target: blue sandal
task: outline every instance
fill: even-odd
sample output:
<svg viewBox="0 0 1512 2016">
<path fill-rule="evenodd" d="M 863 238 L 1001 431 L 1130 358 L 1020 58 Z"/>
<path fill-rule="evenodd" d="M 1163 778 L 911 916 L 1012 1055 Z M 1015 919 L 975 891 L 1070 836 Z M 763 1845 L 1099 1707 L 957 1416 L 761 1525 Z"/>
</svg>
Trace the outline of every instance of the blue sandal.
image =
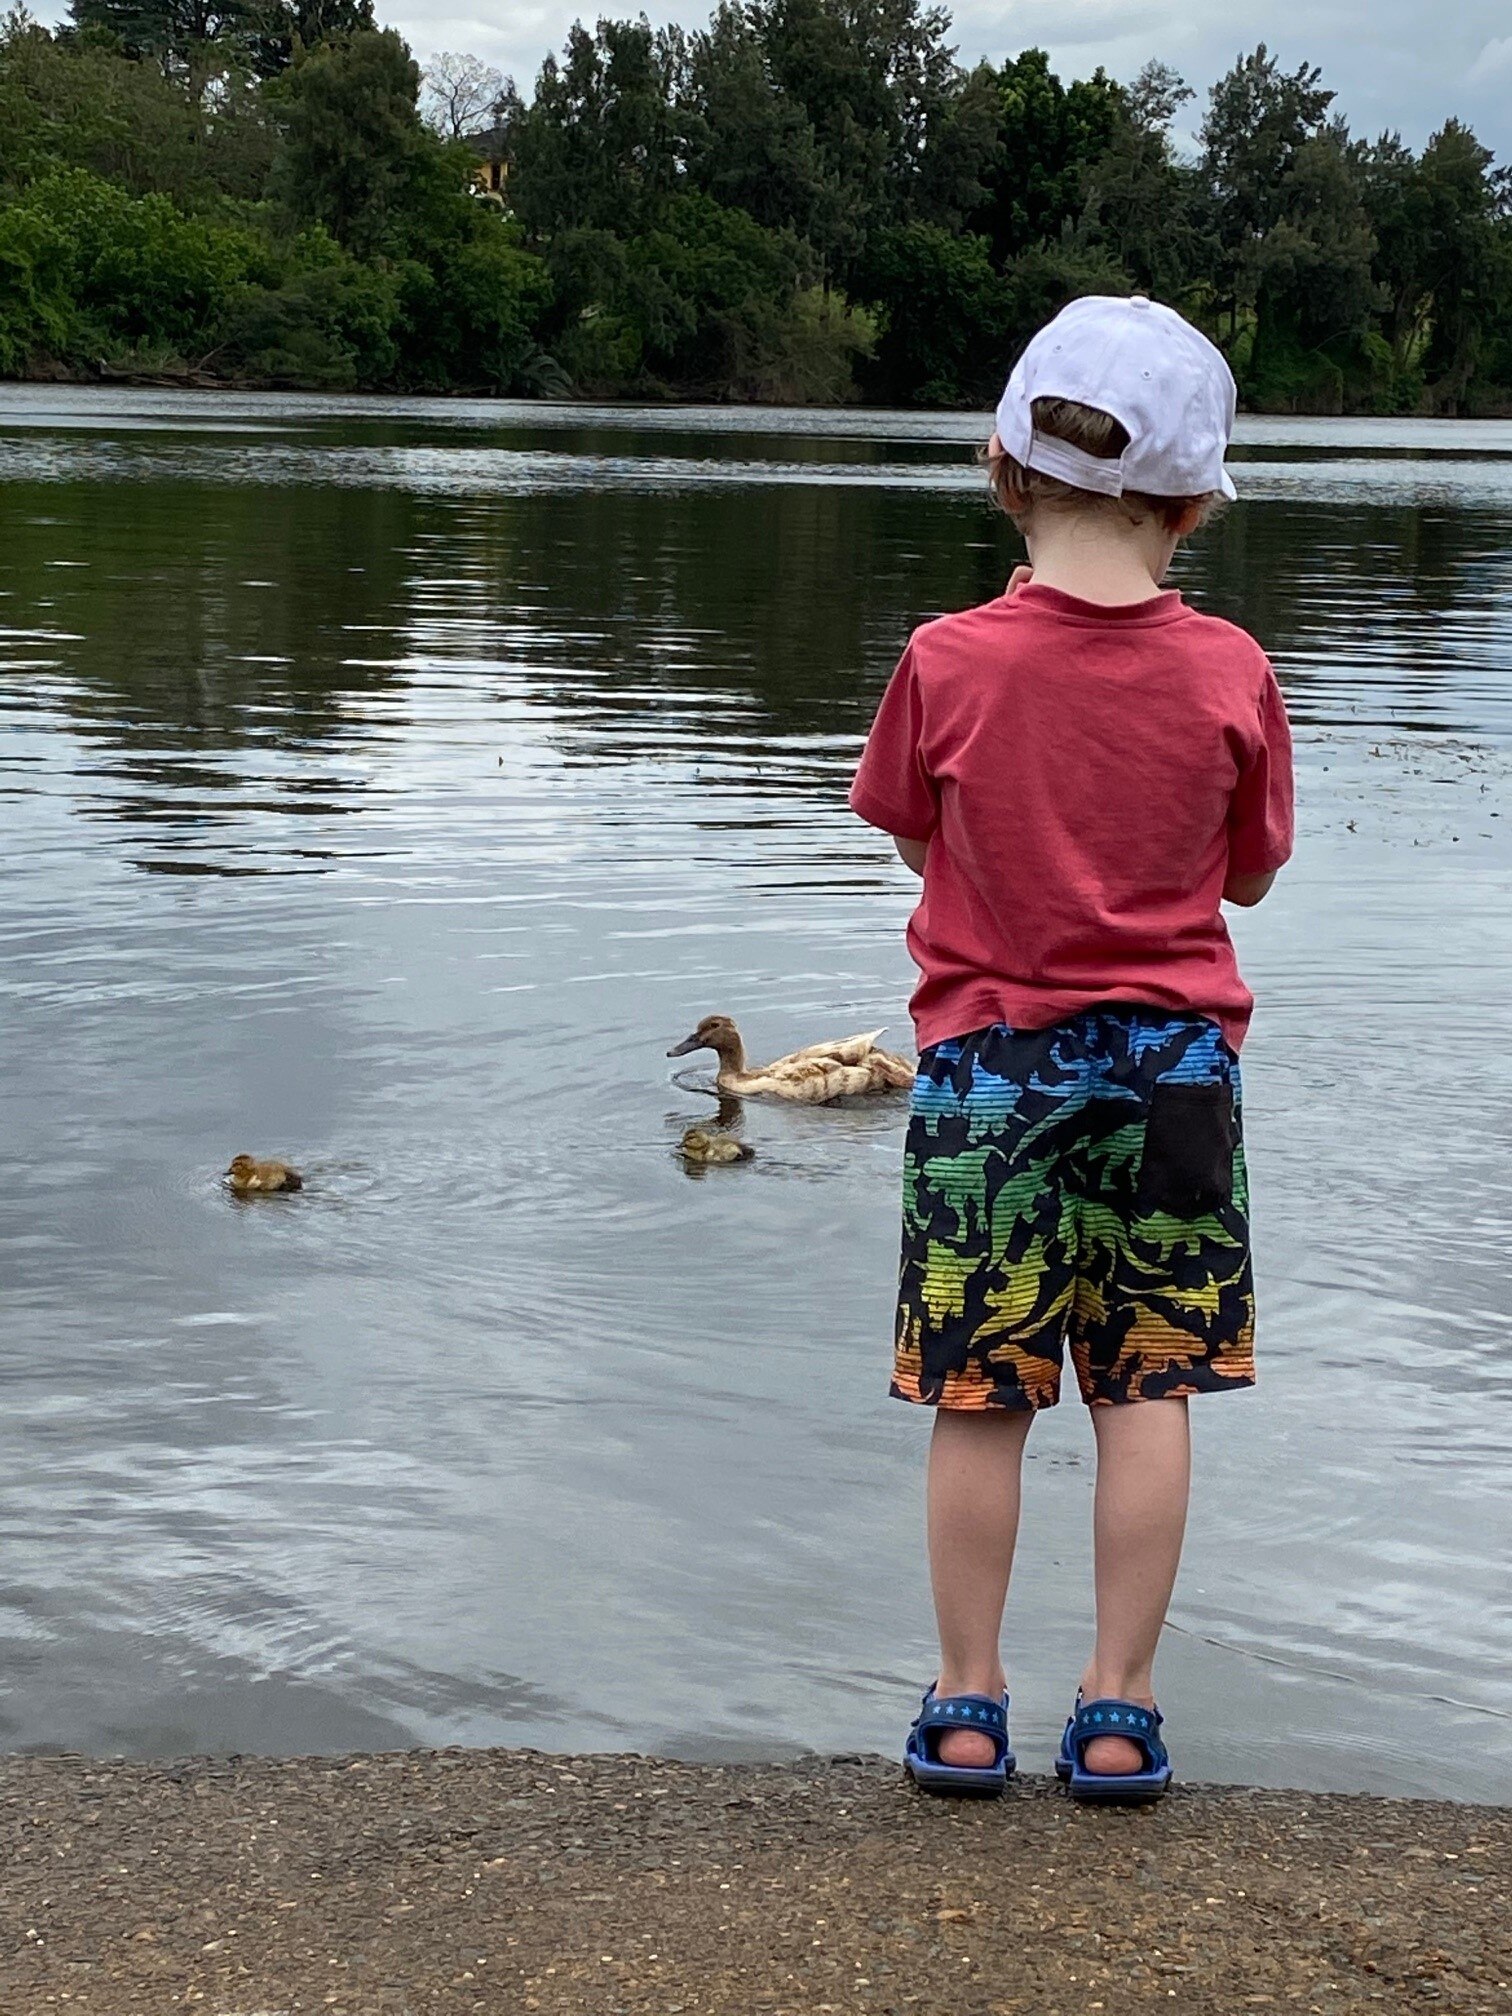
<svg viewBox="0 0 1512 2016">
<path fill-rule="evenodd" d="M 1002 1793 L 1017 1762 L 1009 1746 L 1008 1721 L 1009 1698 L 1006 1692 L 998 1702 L 985 1695 L 971 1694 L 939 1698 L 932 1684 L 923 1697 L 920 1713 L 912 1725 L 905 1746 L 903 1761 L 906 1773 L 921 1790 L 942 1795 L 989 1797 Z M 968 1728 L 992 1738 L 996 1752 L 995 1762 L 989 1767 L 963 1767 L 942 1762 L 939 1757 L 939 1738 L 948 1731 Z"/>
<path fill-rule="evenodd" d="M 1083 1703 L 1079 1695 L 1075 1710 L 1067 1723 L 1054 1770 L 1074 1798 L 1091 1803 L 1151 1803 L 1163 1797 L 1173 1779 L 1170 1758 L 1159 1734 L 1163 1719 L 1159 1712 L 1127 1701 L 1105 1698 Z M 1137 1745 L 1145 1759 L 1145 1768 L 1139 1772 L 1117 1775 L 1086 1770 L 1084 1761 L 1086 1745 L 1097 1737 L 1122 1736 Z"/>
</svg>

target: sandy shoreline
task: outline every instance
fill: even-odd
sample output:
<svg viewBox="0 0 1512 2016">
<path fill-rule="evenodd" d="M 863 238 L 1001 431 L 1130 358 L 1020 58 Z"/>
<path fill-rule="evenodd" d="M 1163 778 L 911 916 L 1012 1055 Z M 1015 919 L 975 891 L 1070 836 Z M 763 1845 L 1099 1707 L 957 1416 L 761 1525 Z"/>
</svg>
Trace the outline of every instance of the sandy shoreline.
<svg viewBox="0 0 1512 2016">
<path fill-rule="evenodd" d="M 77 1758 L 0 1760 L 3 1922 L 0 2005 L 7 2016 L 67 2008 L 95 2013 L 197 2009 L 205 2016 L 415 2016 L 432 2010 L 587 2016 L 844 2016 L 920 2010 L 932 2016 L 1058 2016 L 1058 2012 L 1440 2009 L 1501 2016 L 1512 2006 L 1512 1809 L 1230 1788 L 1183 1788 L 1154 1812 L 1096 1813 L 1073 1809 L 1046 1780 L 1026 1780 L 996 1804 L 925 1802 L 883 1760 L 839 1759 L 769 1767 L 688 1765 L 642 1758 L 447 1751 L 338 1758 L 116 1763 Z"/>
</svg>

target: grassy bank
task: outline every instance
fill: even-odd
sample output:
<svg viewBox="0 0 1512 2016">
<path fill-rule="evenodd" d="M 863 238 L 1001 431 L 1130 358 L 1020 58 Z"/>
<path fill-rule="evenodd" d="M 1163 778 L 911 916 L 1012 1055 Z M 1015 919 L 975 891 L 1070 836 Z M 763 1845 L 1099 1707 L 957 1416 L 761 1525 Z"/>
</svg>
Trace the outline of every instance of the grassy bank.
<svg viewBox="0 0 1512 2016">
<path fill-rule="evenodd" d="M 499 2011 L 501 2016 L 693 2016 L 693 2011 L 774 2016 L 1127 2012 L 1450 2010 L 1504 2016 L 1512 1996 L 1512 1810 L 1327 1795 L 1184 1787 L 1153 1812 L 1082 1812 L 1044 1781 L 1026 1781 L 995 1805 L 952 1805 L 920 1799 L 883 1761 L 846 1759 L 769 1767 L 692 1766 L 632 1757 L 567 1758 L 496 1751 L 162 1763 L 17 1758 L 0 1765 L 5 1950 L 0 1956 L 0 2008 L 14 2016 L 67 2007 L 96 2013 L 195 2008 L 210 2016 L 417 2016 L 420 2011 Z"/>
</svg>

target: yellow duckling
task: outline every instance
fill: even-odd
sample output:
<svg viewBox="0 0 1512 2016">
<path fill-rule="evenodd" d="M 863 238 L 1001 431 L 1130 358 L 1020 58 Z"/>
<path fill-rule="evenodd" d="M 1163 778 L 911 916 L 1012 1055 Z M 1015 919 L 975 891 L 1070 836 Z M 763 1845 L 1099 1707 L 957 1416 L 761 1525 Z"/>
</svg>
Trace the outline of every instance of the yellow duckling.
<svg viewBox="0 0 1512 2016">
<path fill-rule="evenodd" d="M 279 1160 L 258 1160 L 245 1153 L 235 1156 L 226 1173 L 225 1180 L 233 1193 L 239 1196 L 297 1191 L 303 1187 L 303 1179 L 297 1171 Z"/>
<path fill-rule="evenodd" d="M 715 1084 L 721 1093 L 743 1096 L 771 1096 L 797 1102 L 818 1104 L 912 1086 L 915 1068 L 903 1058 L 875 1047 L 878 1030 L 805 1047 L 758 1068 L 748 1067 L 743 1041 L 733 1021 L 723 1016 L 704 1017 L 692 1035 L 666 1053 L 677 1058 L 703 1048 L 715 1050 L 720 1062 Z"/>
<path fill-rule="evenodd" d="M 725 1165 L 751 1161 L 756 1152 L 750 1145 L 727 1134 L 695 1126 L 688 1129 L 681 1138 L 680 1151 L 685 1160 L 701 1166 Z"/>
</svg>

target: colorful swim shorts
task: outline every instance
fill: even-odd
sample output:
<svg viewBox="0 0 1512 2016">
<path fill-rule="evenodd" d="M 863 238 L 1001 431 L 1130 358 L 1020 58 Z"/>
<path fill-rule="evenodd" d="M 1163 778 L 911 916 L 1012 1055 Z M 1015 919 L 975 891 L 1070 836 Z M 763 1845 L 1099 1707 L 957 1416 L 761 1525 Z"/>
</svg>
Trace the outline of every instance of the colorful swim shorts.
<svg viewBox="0 0 1512 2016">
<path fill-rule="evenodd" d="M 920 1058 L 906 1143 L 903 1241 L 893 1395 L 906 1400 L 957 1409 L 1048 1407 L 1058 1401 L 1063 1347 L 1067 1339 L 1083 1399 L 1092 1405 L 1248 1387 L 1254 1383 L 1254 1311 L 1238 1062 L 1214 1023 L 1121 1005 L 1040 1030 L 1017 1031 L 998 1025 L 930 1047 Z"/>
</svg>

